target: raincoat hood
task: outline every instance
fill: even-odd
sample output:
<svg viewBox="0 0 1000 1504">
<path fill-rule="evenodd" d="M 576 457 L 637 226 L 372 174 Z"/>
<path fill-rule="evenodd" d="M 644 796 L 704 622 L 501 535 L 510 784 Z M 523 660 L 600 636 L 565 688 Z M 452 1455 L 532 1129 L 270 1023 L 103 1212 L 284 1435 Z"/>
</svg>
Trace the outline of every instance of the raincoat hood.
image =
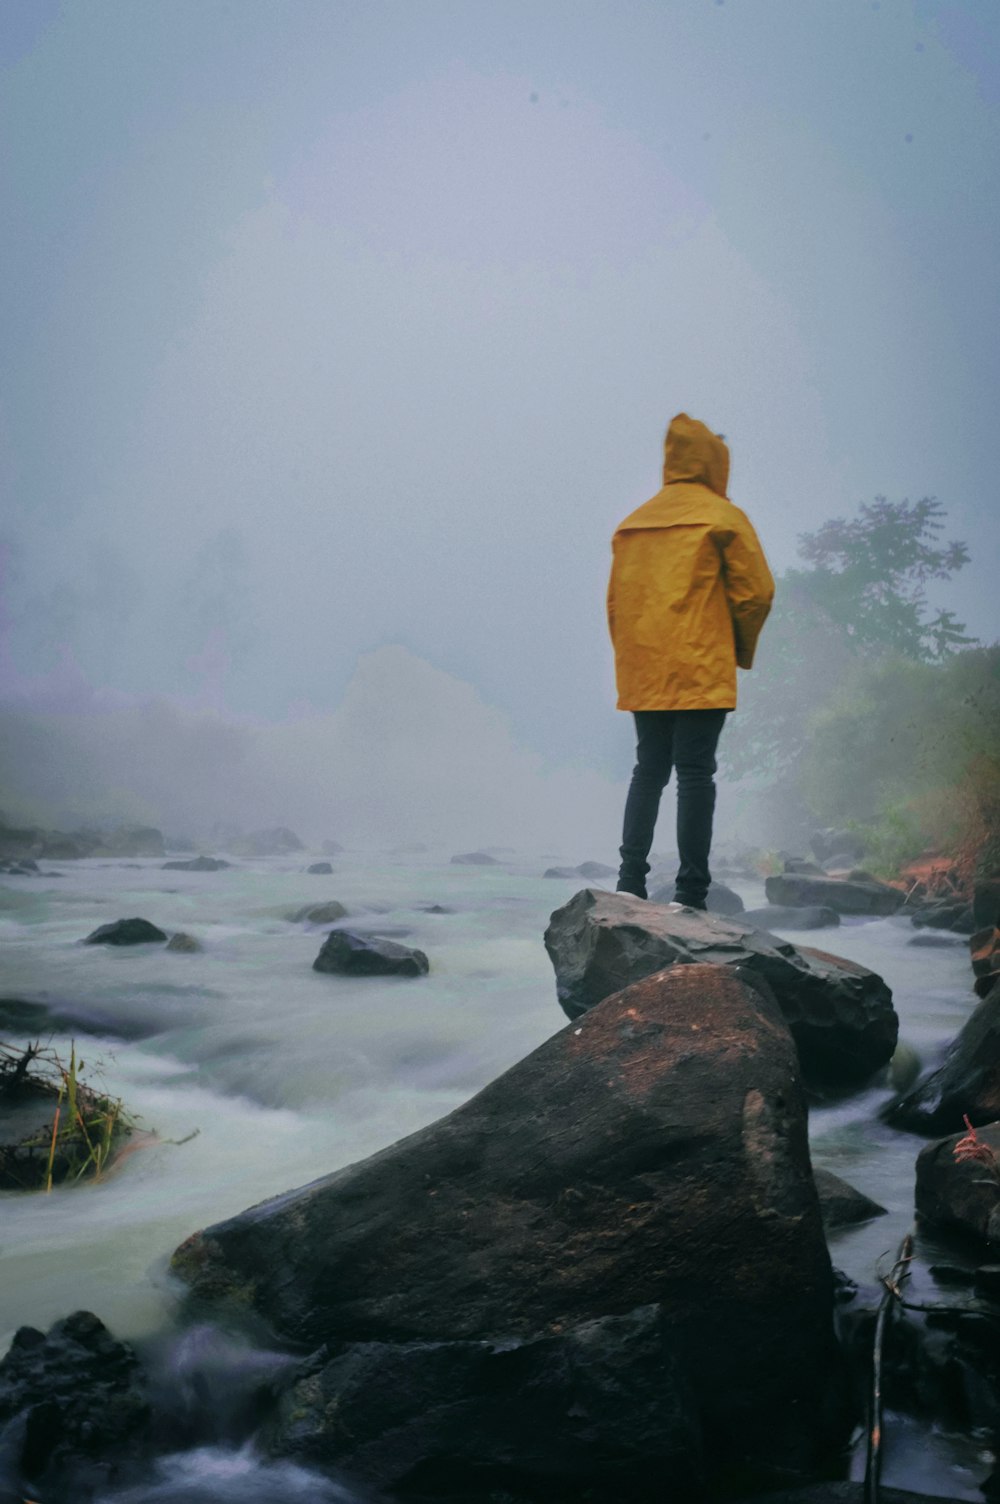
<svg viewBox="0 0 1000 1504">
<path fill-rule="evenodd" d="M 663 474 L 664 486 L 679 482 L 698 483 L 704 485 L 720 496 L 726 496 L 729 475 L 730 457 L 728 448 L 722 439 L 701 422 L 690 417 L 685 413 L 680 413 L 671 420 L 666 436 Z"/>
</svg>

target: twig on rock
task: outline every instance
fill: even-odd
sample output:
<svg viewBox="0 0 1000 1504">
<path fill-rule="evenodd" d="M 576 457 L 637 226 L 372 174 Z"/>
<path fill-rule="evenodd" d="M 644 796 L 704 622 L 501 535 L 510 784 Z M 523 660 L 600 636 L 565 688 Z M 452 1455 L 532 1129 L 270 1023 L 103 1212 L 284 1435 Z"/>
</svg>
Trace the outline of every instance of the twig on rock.
<svg viewBox="0 0 1000 1504">
<path fill-rule="evenodd" d="M 913 1256 L 913 1234 L 909 1231 L 901 1242 L 895 1262 L 888 1276 L 882 1277 L 884 1293 L 879 1306 L 875 1329 L 869 1413 L 869 1424 L 864 1497 L 866 1504 L 878 1504 L 882 1453 L 883 1423 L 882 1369 L 885 1338 L 894 1302 L 902 1300 L 900 1284 L 908 1275 L 908 1266 Z"/>
</svg>

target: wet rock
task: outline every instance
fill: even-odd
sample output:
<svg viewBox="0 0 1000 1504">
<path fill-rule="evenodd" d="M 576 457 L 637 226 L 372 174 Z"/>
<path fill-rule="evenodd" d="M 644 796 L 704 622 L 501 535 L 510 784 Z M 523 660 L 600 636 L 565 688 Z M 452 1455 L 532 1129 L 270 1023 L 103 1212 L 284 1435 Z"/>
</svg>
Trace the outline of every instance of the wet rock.
<svg viewBox="0 0 1000 1504">
<path fill-rule="evenodd" d="M 0 861 L 0 874 L 14 876 L 34 876 L 39 874 L 38 863 L 31 858 Z"/>
<path fill-rule="evenodd" d="M 619 1501 L 662 1499 L 662 1487 L 651 1480 L 669 1475 L 672 1490 L 692 1499 L 704 1496 L 703 1441 L 694 1400 L 674 1354 L 671 1330 L 662 1308 L 654 1304 L 624 1315 L 603 1317 L 559 1333 L 522 1340 L 390 1344 L 354 1342 L 330 1361 L 315 1363 L 283 1398 L 278 1418 L 267 1439 L 268 1452 L 306 1464 L 331 1466 L 393 1497 L 399 1489 L 421 1498 L 520 1499 L 597 1497 Z"/>
<path fill-rule="evenodd" d="M 816 1167 L 813 1172 L 820 1203 L 824 1226 L 829 1230 L 860 1223 L 887 1214 L 886 1209 L 830 1171 Z"/>
<path fill-rule="evenodd" d="M 589 860 L 580 864 L 576 870 L 580 876 L 594 880 L 606 879 L 617 876 L 617 869 L 597 861 Z"/>
<path fill-rule="evenodd" d="M 853 865 L 865 855 L 865 841 L 857 832 L 832 828 L 826 828 L 813 833 L 809 841 L 809 846 L 817 860 L 822 863 L 828 861 L 835 856 L 846 856 L 849 865 Z"/>
<path fill-rule="evenodd" d="M 307 874 L 314 875 L 332 875 L 333 871 L 332 865 L 326 861 L 312 863 L 307 869 Z"/>
<path fill-rule="evenodd" d="M 742 914 L 745 906 L 741 897 L 724 883 L 712 881 L 706 901 L 707 911 L 723 915 Z M 671 881 L 651 892 L 649 901 L 655 904 L 668 904 L 674 901 L 675 881 Z"/>
<path fill-rule="evenodd" d="M 442 915 L 453 914 L 457 911 L 452 908 L 436 903 L 429 904 L 417 904 L 417 909 L 423 912 L 436 915 Z"/>
<path fill-rule="evenodd" d="M 204 950 L 201 942 L 186 932 L 175 932 L 167 942 L 166 949 L 171 952 L 188 953 L 196 953 Z"/>
<path fill-rule="evenodd" d="M 0 1029 L 25 1037 L 36 1038 L 41 1034 L 51 1032 L 94 1035 L 106 1038 L 129 1039 L 147 1038 L 159 1031 L 159 1025 L 127 1018 L 121 1019 L 87 1003 L 48 999 L 2 998 L 0 1002 Z"/>
<path fill-rule="evenodd" d="M 977 931 L 968 941 L 973 972 L 976 978 L 988 977 L 1000 970 L 1000 928 L 990 926 Z"/>
<path fill-rule="evenodd" d="M 834 909 L 840 914 L 873 916 L 893 914 L 902 904 L 905 896 L 899 890 L 872 879 L 853 880 L 784 873 L 765 878 L 765 890 L 769 903 L 798 907 L 817 905 Z"/>
<path fill-rule="evenodd" d="M 337 901 L 330 901 L 324 904 L 314 905 L 308 905 L 296 911 L 292 916 L 292 922 L 300 923 L 305 922 L 316 925 L 320 925 L 334 923 L 347 916 L 348 911 L 344 905 Z"/>
<path fill-rule="evenodd" d="M 798 947 L 736 919 L 685 910 L 675 911 L 625 895 L 585 888 L 553 914 L 544 939 L 556 973 L 557 995 L 565 1013 L 574 1019 L 625 985 L 666 967 L 697 962 L 720 963 L 740 968 L 769 984 L 790 1026 L 806 1076 L 816 1083 L 851 1084 L 863 1081 L 889 1061 L 896 1044 L 898 1024 L 887 985 L 876 974 L 853 963 L 811 948 Z"/>
<path fill-rule="evenodd" d="M 908 903 L 903 907 L 915 927 L 947 931 L 970 936 L 975 928 L 971 906 L 963 900 L 943 899 L 914 904 Z"/>
<path fill-rule="evenodd" d="M 145 918 L 136 917 L 127 919 L 121 919 L 99 927 L 86 937 L 84 944 L 99 944 L 121 946 L 165 942 L 168 935 Z"/>
<path fill-rule="evenodd" d="M 440 1401 L 434 1344 L 523 1341 L 575 1331 L 658 1303 L 674 1359 L 706 1437 L 726 1435 L 728 1457 L 795 1468 L 812 1460 L 843 1434 L 842 1367 L 832 1331 L 833 1282 L 808 1155 L 806 1118 L 794 1045 L 777 1005 L 723 966 L 682 966 L 638 982 L 568 1026 L 447 1117 L 363 1161 L 195 1235 L 175 1253 L 174 1269 L 200 1297 L 250 1306 L 286 1337 L 309 1344 L 432 1344 L 427 1356 L 408 1352 L 405 1386 L 390 1364 L 380 1407 L 395 1395 L 406 1426 L 425 1383 L 435 1411 Z M 643 1360 L 623 1379 L 622 1406 L 658 1403 Z M 616 1346 L 597 1328 L 592 1359 L 613 1376 Z M 458 1386 L 450 1391 L 457 1412 L 447 1446 L 458 1446 L 470 1421 Z M 571 1368 L 559 1437 L 570 1440 L 576 1431 Z M 666 1356 L 663 1404 L 676 1408 L 679 1396 Z M 325 1407 L 327 1433 L 336 1438 L 337 1413 Z"/>
<path fill-rule="evenodd" d="M 163 864 L 162 870 L 188 871 L 195 872 L 213 872 L 230 869 L 232 864 L 223 859 L 211 857 L 204 855 L 199 855 L 193 858 L 181 860 L 172 860 Z"/>
<path fill-rule="evenodd" d="M 135 1454 L 147 1428 L 150 1412 L 138 1360 L 129 1345 L 116 1341 L 97 1317 L 84 1310 L 55 1323 L 46 1334 L 27 1326 L 16 1331 L 9 1351 L 0 1363 L 0 1431 L 15 1438 L 15 1456 L 10 1458 L 24 1482 L 39 1486 L 57 1479 L 68 1463 L 78 1475 L 79 1463 L 88 1461 L 111 1478 L 110 1466 Z"/>
<path fill-rule="evenodd" d="M 965 1114 L 976 1127 L 1000 1119 L 1000 989 L 998 985 L 975 1009 L 949 1048 L 941 1065 L 905 1096 L 890 1105 L 884 1112 L 884 1118 L 894 1126 L 930 1135 L 961 1131 Z"/>
<path fill-rule="evenodd" d="M 841 919 L 836 910 L 818 905 L 795 907 L 769 905 L 765 907 L 746 911 L 741 915 L 742 922 L 766 929 L 805 930 L 840 926 Z"/>
<path fill-rule="evenodd" d="M 330 932 L 312 968 L 316 971 L 351 976 L 377 976 L 396 975 L 410 977 L 426 975 L 430 969 L 426 953 L 375 935 L 365 935 L 342 930 Z"/>
<path fill-rule="evenodd" d="M 912 947 L 934 949 L 951 949 L 963 943 L 959 934 L 951 935 L 934 931 L 929 931 L 916 934 L 907 940 L 907 946 Z"/>
<path fill-rule="evenodd" d="M 543 874 L 543 878 L 577 881 L 579 877 L 578 869 L 565 867 L 549 867 Z"/>
<path fill-rule="evenodd" d="M 986 1152 L 983 1159 L 974 1158 L 956 1161 L 953 1150 L 964 1134 L 956 1134 L 928 1145 L 919 1153 L 916 1164 L 916 1209 L 923 1220 L 938 1227 L 960 1232 L 993 1244 L 1000 1244 L 1000 1122 L 976 1128 L 977 1139 Z"/>
<path fill-rule="evenodd" d="M 451 859 L 451 864 L 481 866 L 489 866 L 500 865 L 496 858 L 482 850 L 454 855 Z"/>
<path fill-rule="evenodd" d="M 797 873 L 809 875 L 824 876 L 824 870 L 816 863 L 802 858 L 792 857 L 784 860 L 783 869 L 784 873 Z"/>
<path fill-rule="evenodd" d="M 1000 875 L 976 881 L 973 890 L 972 906 L 975 930 L 1000 927 Z"/>
<path fill-rule="evenodd" d="M 254 831 L 246 835 L 238 835 L 228 843 L 228 848 L 236 855 L 252 858 L 288 855 L 305 849 L 303 843 L 295 833 L 287 828 L 281 826 L 267 829 Z"/>
<path fill-rule="evenodd" d="M 888 1080 L 893 1090 L 900 1094 L 909 1090 L 919 1077 L 922 1067 L 922 1062 L 919 1054 L 913 1046 L 906 1041 L 899 1040 L 889 1064 L 888 1073 Z"/>
</svg>

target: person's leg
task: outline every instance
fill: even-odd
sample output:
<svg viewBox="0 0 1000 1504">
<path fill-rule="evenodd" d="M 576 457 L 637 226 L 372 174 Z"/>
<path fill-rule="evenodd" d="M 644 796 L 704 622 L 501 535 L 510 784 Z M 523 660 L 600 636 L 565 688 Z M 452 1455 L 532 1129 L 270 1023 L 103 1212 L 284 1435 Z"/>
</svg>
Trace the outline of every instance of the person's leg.
<svg viewBox="0 0 1000 1504">
<path fill-rule="evenodd" d="M 710 883 L 709 859 L 716 794 L 714 779 L 716 768 L 716 747 L 725 720 L 726 710 L 677 711 L 673 742 L 673 752 L 677 778 L 677 842 L 680 861 L 676 882 L 675 901 L 703 910 Z"/>
<path fill-rule="evenodd" d="M 641 711 L 634 713 L 637 741 L 637 756 L 625 807 L 622 844 L 620 848 L 621 864 L 617 890 L 647 898 L 645 879 L 649 870 L 648 855 L 651 848 L 662 791 L 670 776 L 672 753 L 672 732 L 675 713 L 667 711 Z"/>
</svg>

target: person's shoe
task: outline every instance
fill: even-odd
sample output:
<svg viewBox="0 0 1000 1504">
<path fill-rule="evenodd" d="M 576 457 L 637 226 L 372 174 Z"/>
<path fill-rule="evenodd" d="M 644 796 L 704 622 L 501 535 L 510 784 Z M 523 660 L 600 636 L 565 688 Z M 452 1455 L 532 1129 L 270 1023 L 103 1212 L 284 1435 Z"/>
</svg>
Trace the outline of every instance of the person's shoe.
<svg viewBox="0 0 1000 1504">
<path fill-rule="evenodd" d="M 615 891 L 646 900 L 648 896 L 645 884 L 641 879 L 626 877 L 619 877 Z"/>
<path fill-rule="evenodd" d="M 686 908 L 698 911 L 707 911 L 707 905 L 705 900 L 698 900 L 686 899 L 676 894 L 674 902 L 670 907 Z"/>
</svg>

